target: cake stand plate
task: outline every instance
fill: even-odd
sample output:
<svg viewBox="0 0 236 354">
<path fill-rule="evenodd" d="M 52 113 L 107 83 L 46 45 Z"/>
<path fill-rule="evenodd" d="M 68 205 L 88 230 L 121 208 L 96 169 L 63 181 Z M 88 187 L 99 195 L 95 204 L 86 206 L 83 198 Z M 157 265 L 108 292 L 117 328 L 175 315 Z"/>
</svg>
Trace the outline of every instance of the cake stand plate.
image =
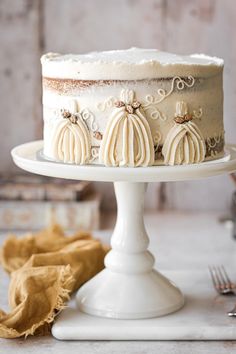
<svg viewBox="0 0 236 354">
<path fill-rule="evenodd" d="M 67 179 L 95 181 L 112 182 L 120 181 L 133 182 L 144 182 L 177 181 L 203 178 L 233 172 L 236 168 L 236 145 L 227 145 L 225 150 L 226 152 L 224 157 L 220 159 L 193 165 L 169 166 L 156 166 L 144 168 L 110 167 L 106 167 L 99 165 L 90 165 L 80 166 L 72 164 L 65 164 L 44 160 L 39 152 L 43 149 L 43 140 L 26 143 L 15 147 L 12 151 L 12 157 L 17 166 L 27 171 L 42 175 Z"/>
<path fill-rule="evenodd" d="M 42 156 L 43 141 L 36 141 L 16 147 L 12 151 L 12 156 L 16 164 L 23 169 L 30 172 L 48 176 L 79 180 L 104 181 L 114 182 L 118 210 L 116 225 L 111 240 L 111 250 L 105 258 L 105 269 L 98 274 L 80 288 L 77 294 L 76 299 L 78 309 L 84 313 L 99 317 L 123 320 L 147 319 L 168 314 L 176 311 L 184 305 L 184 298 L 180 289 L 167 278 L 153 268 L 155 260 L 153 256 L 148 250 L 149 239 L 144 225 L 143 214 L 144 197 L 148 182 L 188 180 L 213 176 L 225 173 L 230 173 L 236 170 L 236 146 L 229 145 L 223 158 L 213 161 L 194 165 L 170 166 L 161 166 L 142 168 L 116 168 L 93 165 L 80 166 L 71 164 L 66 164 L 45 160 Z M 56 325 L 57 334 L 61 323 L 63 329 L 63 315 Z M 79 324 L 73 332 L 79 333 L 80 329 Z M 91 317 L 100 326 L 98 319 Z M 87 327 L 86 321 L 82 323 Z M 85 316 L 80 318 L 91 318 Z"/>
</svg>

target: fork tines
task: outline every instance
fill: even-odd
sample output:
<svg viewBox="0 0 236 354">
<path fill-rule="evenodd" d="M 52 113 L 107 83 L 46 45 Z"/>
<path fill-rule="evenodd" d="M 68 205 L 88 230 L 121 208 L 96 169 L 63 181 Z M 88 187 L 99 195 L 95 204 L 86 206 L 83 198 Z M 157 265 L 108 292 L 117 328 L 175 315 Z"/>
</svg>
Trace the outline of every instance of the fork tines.
<svg viewBox="0 0 236 354">
<path fill-rule="evenodd" d="M 215 288 L 217 292 L 223 295 L 234 294 L 233 288 L 234 289 L 235 288 L 235 284 L 233 284 L 228 275 L 223 265 L 219 266 L 209 266 L 209 269 L 212 281 Z"/>
</svg>

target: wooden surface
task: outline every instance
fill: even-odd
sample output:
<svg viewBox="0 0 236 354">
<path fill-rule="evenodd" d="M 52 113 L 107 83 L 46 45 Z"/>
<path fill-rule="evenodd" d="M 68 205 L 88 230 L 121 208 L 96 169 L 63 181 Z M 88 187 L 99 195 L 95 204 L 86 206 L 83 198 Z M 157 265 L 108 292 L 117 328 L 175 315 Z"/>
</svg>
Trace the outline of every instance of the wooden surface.
<svg viewBox="0 0 236 354">
<path fill-rule="evenodd" d="M 145 220 L 148 232 L 150 236 L 150 249 L 156 258 L 156 267 L 162 271 L 188 269 L 203 271 L 208 272 L 207 268 L 209 263 L 218 265 L 223 263 L 231 276 L 236 266 L 236 243 L 231 236 L 231 230 L 226 228 L 224 224 L 219 224 L 218 220 L 220 213 L 179 213 L 171 213 L 149 214 L 145 216 Z M 189 341 L 166 341 L 162 342 L 158 341 L 127 341 L 123 342 L 109 341 L 100 342 L 94 341 L 70 342 L 58 341 L 50 336 L 46 337 L 30 337 L 26 340 L 22 339 L 10 340 L 0 339 L 0 343 L 1 353 L 16 354 L 30 353 L 34 354 L 49 353 L 65 354 L 69 352 L 77 352 L 85 354 L 118 354 L 122 353 L 127 354 L 154 354 L 158 353 L 167 354 L 187 354 L 191 353 L 206 354 L 233 354 L 236 350 L 236 341 L 199 341 L 195 342 Z M 0 308 L 7 310 L 7 298 L 8 276 L 0 268 Z M 108 230 L 95 234 L 107 243 L 112 231 Z M 212 287 L 212 299 L 217 296 Z M 3 241 L 4 235 L 0 235 L 0 243 Z M 222 310 L 222 319 L 226 315 Z"/>
<path fill-rule="evenodd" d="M 0 65 L 0 78 L 1 82 L 0 105 L 2 111 L 0 137 L 0 172 L 17 171 L 9 155 L 10 149 L 16 145 L 42 136 L 41 77 L 39 58 L 41 54 L 48 51 L 63 52 L 85 52 L 95 50 L 126 48 L 133 46 L 157 48 L 178 53 L 201 52 L 225 58 L 225 118 L 226 142 L 236 143 L 236 121 L 234 116 L 236 109 L 236 82 L 234 78 L 236 74 L 236 43 L 233 36 L 236 29 L 236 0 L 118 0 L 8 0 L 0 0 L 0 37 L 1 42 Z M 222 210 L 229 207 L 233 186 L 228 177 L 226 176 L 205 181 L 167 184 L 163 186 L 152 184 L 150 195 L 146 204 L 149 209 L 163 208 L 192 209 L 210 209 Z M 105 192 L 105 205 L 109 208 L 114 207 L 114 196 L 111 184 L 103 185 L 99 183 L 96 188 Z"/>
</svg>

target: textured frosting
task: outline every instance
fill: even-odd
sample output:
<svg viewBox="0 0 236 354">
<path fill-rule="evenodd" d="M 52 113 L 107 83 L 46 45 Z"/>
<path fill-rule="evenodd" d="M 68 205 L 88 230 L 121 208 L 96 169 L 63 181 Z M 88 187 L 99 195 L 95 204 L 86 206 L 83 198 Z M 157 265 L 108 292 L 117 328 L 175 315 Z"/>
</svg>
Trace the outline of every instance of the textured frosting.
<svg viewBox="0 0 236 354">
<path fill-rule="evenodd" d="M 127 50 L 123 50 L 100 52 L 94 52 L 82 55 L 69 54 L 65 55 L 54 53 L 50 53 L 43 55 L 41 59 L 43 76 L 50 78 L 59 78 L 79 80 L 136 80 L 169 77 L 178 75 L 182 76 L 186 76 L 186 65 L 188 68 L 188 75 L 192 75 L 196 77 L 202 77 L 215 75 L 223 68 L 223 60 L 215 57 L 211 57 L 201 54 L 195 54 L 187 56 L 183 56 L 160 51 L 153 49 L 146 49 L 132 48 Z"/>
</svg>

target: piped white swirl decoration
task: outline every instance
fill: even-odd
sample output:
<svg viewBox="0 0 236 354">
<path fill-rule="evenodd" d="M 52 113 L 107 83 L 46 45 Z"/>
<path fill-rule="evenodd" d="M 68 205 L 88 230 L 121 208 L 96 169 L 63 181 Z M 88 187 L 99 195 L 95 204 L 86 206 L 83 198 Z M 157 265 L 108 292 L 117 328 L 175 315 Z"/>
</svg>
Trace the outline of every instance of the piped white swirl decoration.
<svg viewBox="0 0 236 354">
<path fill-rule="evenodd" d="M 115 97 L 111 96 L 103 102 L 101 102 L 97 103 L 97 109 L 103 112 L 108 109 L 112 108 L 114 105 L 116 101 Z"/>
<path fill-rule="evenodd" d="M 114 109 L 107 123 L 101 144 L 99 154 L 99 161 L 107 166 L 126 166 L 133 167 L 154 165 L 154 146 L 150 128 L 146 118 L 141 111 L 141 104 L 134 99 L 134 91 L 130 90 L 122 90 L 120 100 L 115 103 Z"/>
<path fill-rule="evenodd" d="M 209 148 L 214 149 L 217 145 L 218 144 L 219 144 L 222 138 L 223 134 L 223 133 L 218 134 L 217 136 L 216 132 L 212 138 L 207 138 L 207 143 L 209 147 Z"/>
<path fill-rule="evenodd" d="M 188 76 L 186 79 L 179 76 L 175 76 L 172 80 L 170 89 L 167 91 L 161 88 L 157 90 L 157 96 L 151 95 L 150 94 L 146 96 L 145 101 L 145 102 L 142 106 L 145 112 L 146 111 L 151 111 L 150 116 L 153 120 L 159 119 L 164 122 L 167 118 L 165 114 L 160 111 L 157 107 L 160 103 L 173 93 L 173 92 L 175 88 L 180 91 L 184 89 L 186 87 L 190 88 L 194 86 L 195 82 L 195 80 L 193 76 Z"/>
<path fill-rule="evenodd" d="M 61 118 L 57 119 L 52 133 L 52 152 L 54 158 L 65 163 L 73 163 L 81 165 L 89 162 L 90 157 L 91 145 L 89 131 L 87 126 L 83 119 L 82 115 L 78 110 L 77 102 L 74 100 L 70 110 L 61 110 Z"/>
<path fill-rule="evenodd" d="M 198 163 L 202 162 L 205 158 L 206 150 L 205 142 L 201 132 L 197 126 L 192 120 L 193 119 L 193 115 L 188 114 L 187 104 L 184 102 L 177 102 L 176 106 L 175 123 L 168 133 L 162 149 L 162 153 L 164 157 L 164 163 L 167 165 L 174 165 L 187 164 Z"/>
<path fill-rule="evenodd" d="M 85 108 L 79 112 L 82 118 L 87 124 L 87 125 L 92 132 L 94 132 L 98 131 L 98 127 L 99 129 L 97 122 L 96 122 L 94 114 L 91 112 L 86 108 Z"/>
<path fill-rule="evenodd" d="M 89 162 L 91 163 L 96 160 L 97 160 L 99 156 L 98 147 L 92 147 L 91 150 L 91 157 Z"/>
</svg>

